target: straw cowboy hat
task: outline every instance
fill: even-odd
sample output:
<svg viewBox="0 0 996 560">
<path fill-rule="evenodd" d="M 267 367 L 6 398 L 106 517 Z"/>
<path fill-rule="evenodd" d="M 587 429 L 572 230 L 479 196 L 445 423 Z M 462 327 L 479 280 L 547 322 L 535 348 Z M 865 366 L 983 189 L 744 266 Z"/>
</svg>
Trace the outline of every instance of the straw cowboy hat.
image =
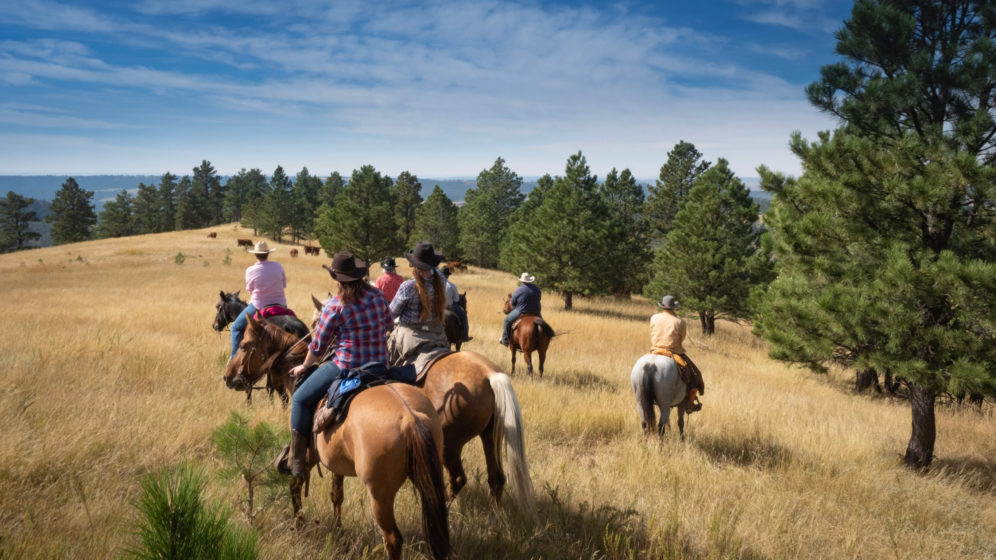
<svg viewBox="0 0 996 560">
<path fill-rule="evenodd" d="M 532 283 L 535 281 L 535 277 L 525 272 L 523 272 L 519 278 L 518 281 L 522 283 Z"/>
<path fill-rule="evenodd" d="M 657 303 L 658 307 L 662 309 L 668 310 L 672 310 L 679 306 L 679 302 L 671 295 L 666 295 L 662 298 L 661 302 Z"/>
<path fill-rule="evenodd" d="M 347 282 L 361 280 L 367 273 L 367 263 L 357 258 L 350 252 L 339 252 L 334 254 L 331 266 L 327 265 L 322 265 L 330 274 L 332 278 L 339 282 Z"/>
<path fill-rule="evenodd" d="M 414 249 L 409 251 L 405 256 L 412 266 L 424 270 L 431 270 L 438 266 L 443 260 L 443 255 L 434 251 L 432 244 L 427 241 L 419 242 Z"/>
<path fill-rule="evenodd" d="M 248 253 L 259 254 L 268 254 L 273 252 L 277 250 L 276 248 L 270 249 L 266 241 L 260 241 L 255 244 L 253 249 L 246 250 Z"/>
</svg>

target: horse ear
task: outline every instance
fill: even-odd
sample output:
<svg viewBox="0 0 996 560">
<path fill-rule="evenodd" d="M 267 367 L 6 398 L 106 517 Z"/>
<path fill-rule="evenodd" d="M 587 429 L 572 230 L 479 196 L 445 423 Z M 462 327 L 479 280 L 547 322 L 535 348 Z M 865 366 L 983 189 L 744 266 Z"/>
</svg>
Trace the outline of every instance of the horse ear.
<svg viewBox="0 0 996 560">
<path fill-rule="evenodd" d="M 312 294 L 311 297 L 314 306 L 316 310 L 321 311 L 323 310 L 323 306 L 321 302 Z"/>
<path fill-rule="evenodd" d="M 223 300 L 227 299 L 226 298 L 226 294 L 222 289 L 220 292 L 220 298 Z"/>
</svg>

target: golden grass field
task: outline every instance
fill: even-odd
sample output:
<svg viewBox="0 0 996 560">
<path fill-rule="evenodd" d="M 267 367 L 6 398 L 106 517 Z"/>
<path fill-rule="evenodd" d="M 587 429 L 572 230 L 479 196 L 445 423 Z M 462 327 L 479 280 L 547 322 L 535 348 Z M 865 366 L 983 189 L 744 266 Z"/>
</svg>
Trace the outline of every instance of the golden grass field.
<svg viewBox="0 0 996 560">
<path fill-rule="evenodd" d="M 704 340 L 691 316 L 689 353 L 705 374 L 704 410 L 690 417 L 683 442 L 675 430 L 663 441 L 643 438 L 629 381 L 630 367 L 649 345 L 648 318 L 657 309 L 646 300 L 575 299 L 575 310 L 566 313 L 556 294 L 545 294 L 544 316 L 558 331 L 570 331 L 552 342 L 544 379 L 525 377 L 523 363 L 513 380 L 525 421 L 527 457 L 537 494 L 537 517 L 532 521 L 507 502 L 496 518 L 490 510 L 481 448 L 468 445 L 463 458 L 471 481 L 450 508 L 451 540 L 455 558 L 900 558 L 996 558 L 996 423 L 991 402 L 981 411 L 945 403 L 938 406 L 936 458 L 929 474 L 915 474 L 901 465 L 912 422 L 905 401 L 853 395 L 851 371 L 818 375 L 771 360 L 748 326 L 720 323 L 715 336 Z M 219 291 L 243 289 L 243 271 L 254 259 L 235 246 L 236 237 L 251 237 L 251 232 L 228 224 L 211 240 L 203 230 L 96 241 L 0 255 L 0 381 L 0 558 L 112 558 L 129 546 L 135 515 L 133 504 L 143 474 L 190 459 L 212 473 L 221 467 L 209 437 L 235 410 L 285 428 L 289 412 L 260 396 L 247 408 L 244 395 L 227 389 L 221 381 L 230 335 L 210 329 Z M 383 557 L 380 534 L 360 483 L 348 478 L 342 528 L 332 525 L 327 480 L 315 477 L 305 507 L 307 528 L 293 532 L 288 499 L 272 506 L 255 520 L 263 558 Z M 514 275 L 472 268 L 452 279 L 467 294 L 473 341 L 465 346 L 509 368 L 508 351 L 497 344 L 503 297 L 517 286 Z M 334 285 L 320 265 L 329 259 L 288 255 L 289 244 L 272 256 L 288 270 L 288 304 L 302 316 L 311 317 L 310 294 L 323 297 Z M 426 558 L 415 494 L 407 488 L 400 493 L 397 508 L 407 557 Z M 206 490 L 210 498 L 233 505 L 240 485 L 214 477 Z"/>
</svg>

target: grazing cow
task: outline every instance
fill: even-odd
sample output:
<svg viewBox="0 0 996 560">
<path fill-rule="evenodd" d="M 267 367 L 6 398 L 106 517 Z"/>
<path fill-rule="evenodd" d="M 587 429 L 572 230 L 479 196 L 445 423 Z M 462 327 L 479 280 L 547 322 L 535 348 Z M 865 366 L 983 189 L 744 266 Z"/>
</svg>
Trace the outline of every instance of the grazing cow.
<svg viewBox="0 0 996 560">
<path fill-rule="evenodd" d="M 289 253 L 292 258 L 294 258 L 298 256 L 298 251 L 296 248 L 292 248 Z"/>
<path fill-rule="evenodd" d="M 208 235 L 209 238 L 215 238 L 217 237 L 217 233 L 215 232 L 210 232 Z"/>
<path fill-rule="evenodd" d="M 320 247 L 315 246 L 305 245 L 304 250 L 306 255 L 311 254 L 311 255 L 320 256 Z"/>
<path fill-rule="evenodd" d="M 237 239 L 237 246 L 242 247 L 253 247 L 253 241 L 250 239 Z"/>
<path fill-rule="evenodd" d="M 450 271 L 454 273 L 459 271 L 461 272 L 465 272 L 468 270 L 466 265 L 459 261 L 451 261 L 447 263 L 447 265 Z"/>
</svg>

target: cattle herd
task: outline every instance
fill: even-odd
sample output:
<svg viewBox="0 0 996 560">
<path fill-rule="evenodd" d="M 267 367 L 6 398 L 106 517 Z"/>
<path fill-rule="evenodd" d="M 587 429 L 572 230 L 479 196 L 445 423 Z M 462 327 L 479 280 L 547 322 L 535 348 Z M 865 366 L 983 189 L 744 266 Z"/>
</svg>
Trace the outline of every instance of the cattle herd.
<svg viewBox="0 0 996 560">
<path fill-rule="evenodd" d="M 452 272 L 467 272 L 467 266 L 459 261 L 450 261 L 445 263 Z M 309 255 L 320 256 L 321 250 L 320 246 L 304 245 L 302 247 L 305 255 Z M 237 247 L 251 248 L 255 245 L 252 239 L 237 239 Z M 289 250 L 290 257 L 297 257 L 299 253 L 297 248 L 293 248 Z M 209 238 L 217 238 L 217 233 L 211 231 L 208 235 Z"/>
</svg>

